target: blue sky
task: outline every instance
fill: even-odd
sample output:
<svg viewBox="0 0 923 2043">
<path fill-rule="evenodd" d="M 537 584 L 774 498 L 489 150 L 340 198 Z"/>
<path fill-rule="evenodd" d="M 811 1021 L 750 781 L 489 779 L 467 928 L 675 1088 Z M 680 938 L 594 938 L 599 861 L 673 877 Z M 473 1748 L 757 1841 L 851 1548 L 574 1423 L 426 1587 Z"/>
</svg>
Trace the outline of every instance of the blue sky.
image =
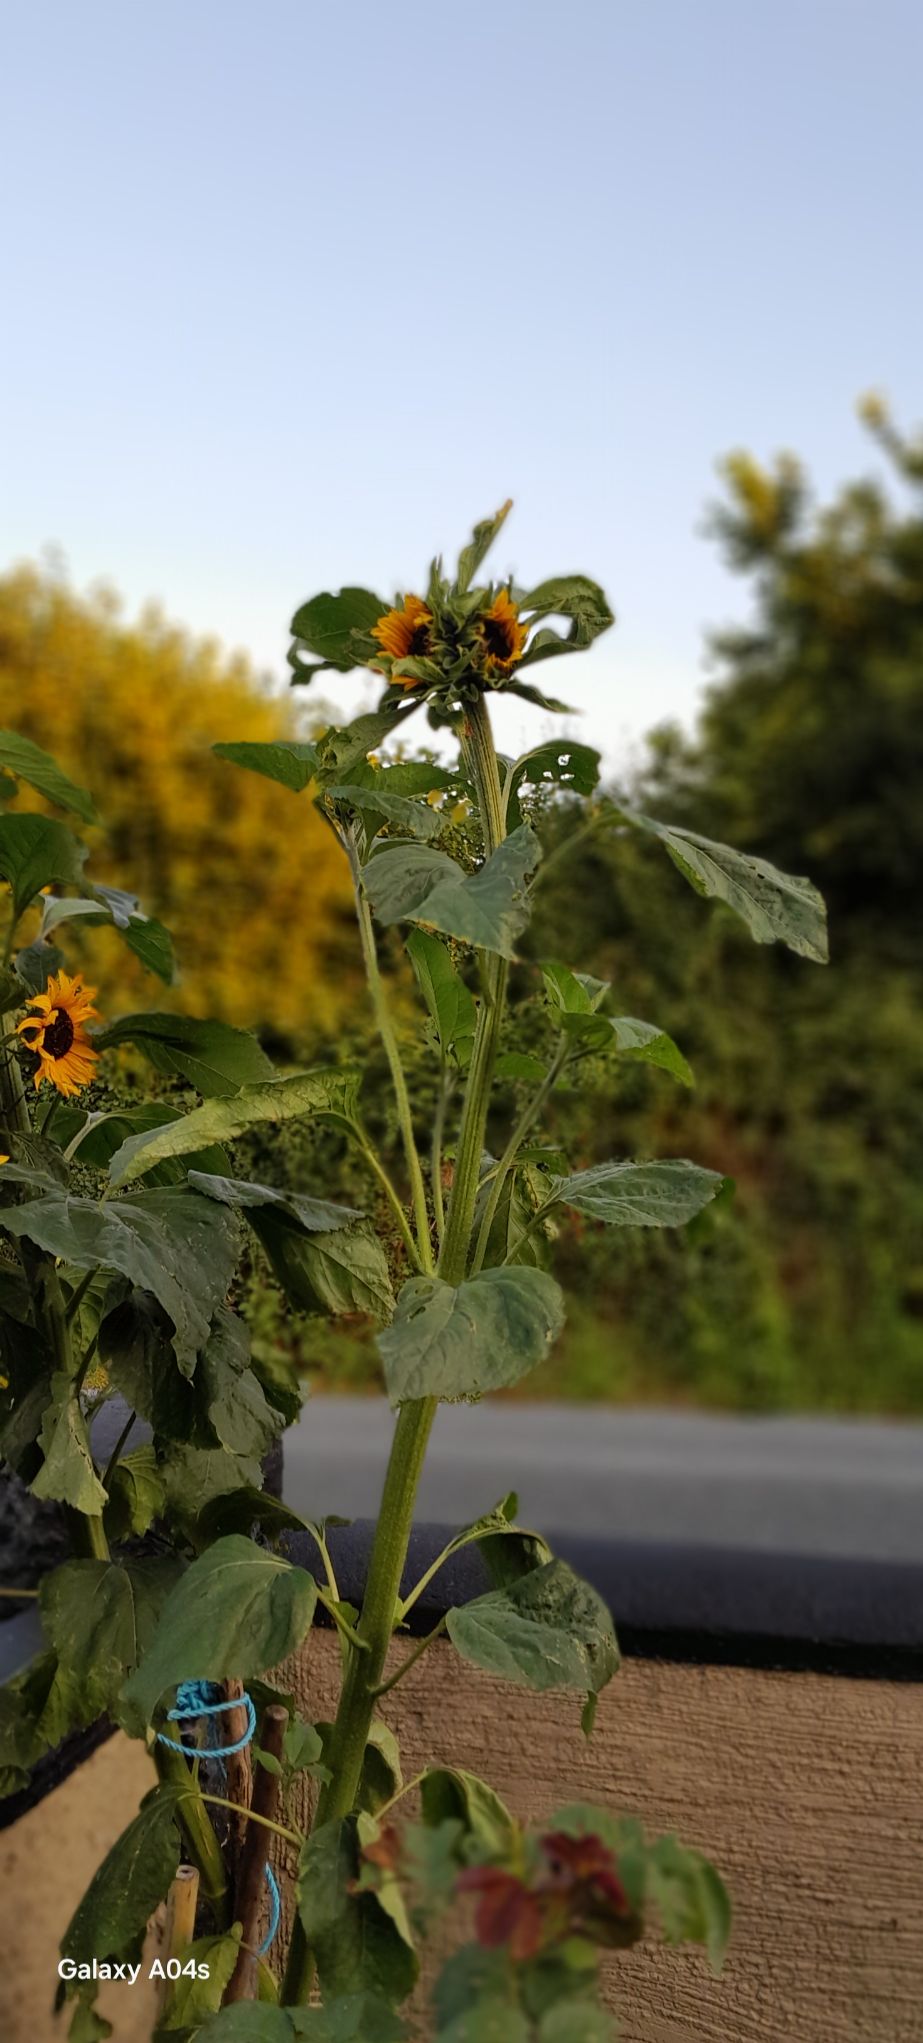
<svg viewBox="0 0 923 2043">
<path fill-rule="evenodd" d="M 860 391 L 882 387 L 904 424 L 923 416 L 919 231 L 923 10 L 908 0 L 494 0 L 311 4 L 311 0 L 159 0 L 155 8 L 55 0 L 6 13 L 1 114 L 6 220 L 0 565 L 59 544 L 76 583 L 110 578 L 133 610 L 148 597 L 282 675 L 287 623 L 296 602 L 324 585 L 414 586 L 437 547 L 452 554 L 472 523 L 511 493 L 517 502 L 495 563 L 528 579 L 579 569 L 603 580 L 619 614 L 619 630 L 553 677 L 615 759 L 657 718 L 692 715 L 702 679 L 702 628 L 742 613 L 747 597 L 698 530 L 723 450 L 798 451 L 822 490 L 878 464 L 853 412 Z M 506 744 L 538 730 L 534 715 L 517 704 L 500 730 Z"/>
</svg>

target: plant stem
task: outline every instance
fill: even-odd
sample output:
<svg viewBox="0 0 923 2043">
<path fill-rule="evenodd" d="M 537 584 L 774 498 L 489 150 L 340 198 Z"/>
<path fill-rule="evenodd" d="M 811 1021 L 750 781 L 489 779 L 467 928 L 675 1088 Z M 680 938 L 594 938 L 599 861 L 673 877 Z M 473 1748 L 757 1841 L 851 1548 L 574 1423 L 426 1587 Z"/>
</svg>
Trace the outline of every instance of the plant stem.
<svg viewBox="0 0 923 2043">
<path fill-rule="evenodd" d="M 492 1225 L 507 1176 L 514 1163 L 523 1139 L 537 1119 L 567 1059 L 569 1044 L 567 1037 L 563 1037 L 544 1078 L 532 1098 L 525 1106 L 513 1130 L 496 1170 L 481 1223 L 471 1268 L 472 1274 L 476 1273 L 482 1266 Z"/>
<path fill-rule="evenodd" d="M 408 1653 L 396 1671 L 389 1677 L 380 1683 L 374 1692 L 374 1699 L 378 1700 L 393 1689 L 425 1652 L 444 1632 L 447 1618 L 444 1614 L 433 1629 L 417 1642 L 416 1646 Z"/>
<path fill-rule="evenodd" d="M 159 1779 L 163 1784 L 182 1789 L 177 1811 L 193 1861 L 199 1869 L 203 1891 L 211 1904 L 218 1929 L 228 1928 L 230 1913 L 228 1882 L 221 1849 L 205 1808 L 202 1794 L 182 1753 L 156 1743 L 153 1755 Z"/>
<path fill-rule="evenodd" d="M 444 1236 L 445 1218 L 442 1178 L 442 1154 L 445 1118 L 451 1082 L 443 1052 L 440 1062 L 440 1080 L 433 1126 L 431 1149 L 431 1179 L 433 1203 L 438 1241 L 441 1245 Z"/>
<path fill-rule="evenodd" d="M 355 1805 L 375 1702 L 394 1628 L 418 1485 L 437 1405 L 432 1397 L 405 1404 L 399 1410 L 370 1558 L 365 1594 L 358 1631 L 368 1650 L 348 1653 L 339 1705 L 328 1752 L 331 1779 L 318 1798 L 317 1824 L 348 1815 Z M 501 1029 L 507 976 L 506 960 L 491 955 L 486 962 L 485 993 L 480 1004 L 462 1114 L 455 1174 L 437 1272 L 444 1281 L 457 1285 L 465 1275 L 493 1073 Z M 432 1270 L 428 1222 L 404 1076 L 379 978 L 368 906 L 363 897 L 354 845 L 351 854 L 363 947 L 376 1016 L 394 1078 L 408 1162 L 415 1188 L 419 1177 L 425 1229 L 417 1212 L 418 1244 Z M 503 801 L 489 715 L 482 697 L 469 711 L 462 740 L 467 766 L 478 796 L 486 856 L 496 850 L 504 835 Z M 310 1992 L 314 1963 L 300 1919 L 296 1916 L 281 1997 L 283 2004 L 304 2004 Z"/>
<path fill-rule="evenodd" d="M 379 969 L 371 913 L 362 885 L 361 872 L 354 841 L 350 838 L 347 847 L 354 888 L 361 947 L 377 1028 L 389 1063 L 412 1196 L 420 1262 L 425 1270 L 433 1269 L 429 1220 L 423 1175 L 415 1137 L 409 1096 L 399 1049 Z"/>
<path fill-rule="evenodd" d="M 137 1417 L 136 1411 L 132 1410 L 116 1442 L 100 1480 L 104 1489 L 108 1490 L 109 1482 Z"/>
<path fill-rule="evenodd" d="M 348 1126 L 355 1138 L 359 1149 L 373 1174 L 381 1185 L 396 1218 L 409 1257 L 415 1269 L 419 1272 L 423 1267 L 414 1237 L 399 1197 L 391 1179 L 364 1128 L 357 1122 L 349 1121 Z"/>
</svg>

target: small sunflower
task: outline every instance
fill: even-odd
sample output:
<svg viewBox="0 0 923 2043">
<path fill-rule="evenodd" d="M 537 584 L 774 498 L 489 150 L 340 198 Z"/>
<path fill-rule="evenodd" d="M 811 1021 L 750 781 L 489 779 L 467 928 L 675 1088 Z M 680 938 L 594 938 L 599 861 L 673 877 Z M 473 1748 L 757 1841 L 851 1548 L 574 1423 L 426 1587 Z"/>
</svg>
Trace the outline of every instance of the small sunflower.
<svg viewBox="0 0 923 2043">
<path fill-rule="evenodd" d="M 381 617 L 373 627 L 371 633 L 392 660 L 427 656 L 432 646 L 431 628 L 433 621 L 432 614 L 420 597 L 411 594 L 405 597 L 402 608 L 394 608 Z M 398 676 L 395 681 L 410 689 L 416 685 L 411 676 Z"/>
<path fill-rule="evenodd" d="M 478 621 L 478 629 L 485 655 L 484 664 L 486 673 L 509 673 L 521 656 L 525 646 L 528 628 L 520 620 L 518 608 L 512 601 L 508 590 L 501 590 L 490 607 Z"/>
<path fill-rule="evenodd" d="M 79 975 L 73 978 L 62 972 L 50 978 L 45 992 L 35 996 L 29 1004 L 32 1012 L 16 1025 L 25 1045 L 39 1059 L 34 1081 L 37 1089 L 47 1078 L 63 1096 L 73 1095 L 91 1080 L 98 1053 L 91 1046 L 83 1025 L 91 1018 L 98 1018 L 98 1011 L 92 1004 L 97 989 L 85 986 Z"/>
</svg>

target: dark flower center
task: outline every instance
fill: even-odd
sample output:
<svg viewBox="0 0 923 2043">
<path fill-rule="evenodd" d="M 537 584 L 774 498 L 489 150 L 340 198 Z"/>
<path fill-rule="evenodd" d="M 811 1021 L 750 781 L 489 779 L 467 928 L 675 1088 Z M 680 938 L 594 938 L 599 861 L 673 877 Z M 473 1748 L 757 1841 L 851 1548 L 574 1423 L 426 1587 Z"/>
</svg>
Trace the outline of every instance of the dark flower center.
<svg viewBox="0 0 923 2043">
<path fill-rule="evenodd" d="M 429 650 L 429 628 L 427 624 L 418 624 L 413 631 L 409 643 L 407 656 L 416 657 L 425 656 Z"/>
<path fill-rule="evenodd" d="M 53 1022 L 45 1028 L 41 1047 L 45 1054 L 56 1060 L 64 1059 L 73 1044 L 75 1033 L 74 1025 L 69 1014 L 62 1010 L 58 1012 Z"/>
<path fill-rule="evenodd" d="M 483 638 L 487 656 L 507 659 L 512 651 L 513 642 L 509 624 L 499 619 L 487 616 L 483 621 Z"/>
</svg>

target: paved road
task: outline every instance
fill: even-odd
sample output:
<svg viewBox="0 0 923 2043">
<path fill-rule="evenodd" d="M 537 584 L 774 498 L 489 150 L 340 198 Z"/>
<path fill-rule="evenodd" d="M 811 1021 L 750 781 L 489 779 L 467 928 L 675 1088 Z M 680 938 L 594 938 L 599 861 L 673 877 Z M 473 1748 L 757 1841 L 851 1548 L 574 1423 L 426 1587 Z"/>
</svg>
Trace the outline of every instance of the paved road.
<svg viewBox="0 0 923 2043">
<path fill-rule="evenodd" d="M 487 1402 L 478 1406 L 440 1406 L 420 1494 L 418 1519 L 458 1526 L 488 1508 L 511 1487 L 519 1492 L 521 1520 L 545 1530 L 715 1544 L 775 1551 L 923 1561 L 923 1426 L 816 1419 L 755 1419 L 630 1409 Z M 285 1496 L 294 1508 L 316 1516 L 334 1510 L 355 1518 L 375 1515 L 393 1421 L 382 1400 L 317 1397 L 285 1440 Z"/>
</svg>

